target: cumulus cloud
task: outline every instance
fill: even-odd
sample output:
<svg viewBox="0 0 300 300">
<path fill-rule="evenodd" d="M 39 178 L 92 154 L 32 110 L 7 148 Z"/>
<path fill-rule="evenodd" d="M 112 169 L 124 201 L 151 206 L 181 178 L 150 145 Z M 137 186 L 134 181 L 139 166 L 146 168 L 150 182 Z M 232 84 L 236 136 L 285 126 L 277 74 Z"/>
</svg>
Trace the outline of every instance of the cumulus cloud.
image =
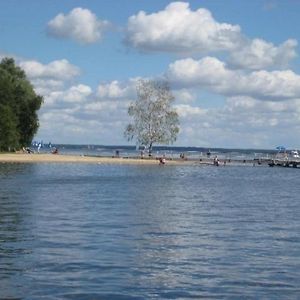
<svg viewBox="0 0 300 300">
<path fill-rule="evenodd" d="M 76 66 L 69 63 L 66 59 L 58 60 L 53 61 L 48 64 L 43 64 L 37 61 L 33 60 L 29 60 L 19 59 L 19 64 L 21 68 L 25 71 L 27 76 L 30 80 L 33 85 L 36 92 L 41 95 L 46 99 L 51 98 L 53 93 L 67 89 L 67 87 L 76 77 L 80 75 L 80 69 Z M 45 103 L 48 103 L 46 100 Z M 52 103 L 50 100 L 49 103 Z"/>
<path fill-rule="evenodd" d="M 88 101 L 89 100 L 89 96 L 92 94 L 92 90 L 89 86 L 81 84 L 77 84 L 79 85 L 69 87 L 68 89 L 51 91 L 51 92 L 45 95 L 45 103 L 44 105 L 49 108 L 50 107 L 69 107 L 75 104 L 82 104 Z"/>
<path fill-rule="evenodd" d="M 100 119 L 103 124 L 108 123 L 118 122 L 123 124 L 122 128 L 119 129 L 123 132 L 124 128 L 125 128 L 125 124 L 128 119 L 127 109 L 128 109 L 129 102 L 125 101 L 117 101 L 106 100 L 102 101 L 95 101 L 85 104 L 81 109 L 80 114 L 80 118 L 95 119 Z"/>
<path fill-rule="evenodd" d="M 197 100 L 196 90 L 187 88 L 180 90 L 175 90 L 174 93 L 193 95 L 194 100 L 190 102 L 180 98 L 175 107 L 179 114 L 181 129 L 177 145 L 189 145 L 213 147 L 246 147 L 269 148 L 286 142 L 288 137 L 294 139 L 288 135 L 291 128 L 300 128 L 300 99 L 293 99 L 277 102 L 266 100 L 262 101 L 249 96 L 243 96 L 225 97 L 223 106 L 206 108 L 201 106 Z M 46 101 L 40 113 L 41 128 L 38 134 L 45 140 L 49 137 L 53 142 L 53 132 L 60 132 L 56 139 L 64 142 L 104 144 L 123 144 L 123 131 L 128 121 L 127 108 L 131 98 L 126 98 L 127 93 L 119 91 L 127 91 L 131 86 L 131 82 L 113 81 L 106 83 L 106 87 L 118 85 L 117 93 L 104 92 L 100 98 L 97 92 L 93 93 L 90 87 L 83 85 L 72 86 L 66 90 L 57 91 L 50 94 Z M 276 130 L 276 136 L 272 133 Z M 109 89 L 103 91 L 111 91 Z"/>
<path fill-rule="evenodd" d="M 82 44 L 89 44 L 94 43 L 101 39 L 104 31 L 108 28 L 109 22 L 97 19 L 96 15 L 92 13 L 89 9 L 84 9 L 79 7 L 73 9 L 69 14 L 65 15 L 61 13 L 49 22 L 47 27 L 49 35 L 60 38 L 68 38 L 76 41 Z"/>
<path fill-rule="evenodd" d="M 255 71 L 247 72 L 235 69 L 230 69 L 227 64 L 214 57 L 206 57 L 199 60 L 190 59 L 178 60 L 170 65 L 166 74 L 171 82 L 176 100 L 175 108 L 179 114 L 181 129 L 177 145 L 189 145 L 213 147 L 217 146 L 226 147 L 249 147 L 268 148 L 281 144 L 289 145 L 288 141 L 294 140 L 294 136 L 289 135 L 290 128 L 294 128 L 293 132 L 300 130 L 300 99 L 299 76 L 290 70 L 280 71 Z M 135 86 L 137 78 L 122 82 L 115 80 L 101 84 L 93 91 L 89 86 L 82 84 L 75 84 L 69 81 L 79 74 L 79 70 L 76 66 L 73 75 L 65 76 L 57 75 L 59 70 L 64 68 L 53 67 L 54 63 L 44 65 L 34 61 L 23 61 L 23 66 L 27 66 L 28 72 L 41 89 L 45 89 L 45 102 L 39 113 L 41 126 L 38 137 L 55 142 L 73 143 L 120 144 L 124 143 L 123 134 L 125 126 L 128 122 L 127 108 L 130 101 L 136 96 Z M 208 90 L 224 98 L 224 104 L 220 107 L 201 107 L 198 91 Z"/>
<path fill-rule="evenodd" d="M 123 140 L 123 136 L 124 124 L 118 120 L 103 120 L 101 115 L 92 119 L 91 116 L 86 116 L 82 114 L 80 108 L 71 110 L 69 109 L 53 109 L 45 112 L 41 112 L 40 117 L 40 121 L 41 125 L 38 136 L 45 141 L 48 140 L 54 143 L 72 143 L 76 144 L 80 143 L 85 144 L 121 144 Z"/>
<path fill-rule="evenodd" d="M 51 91 L 45 96 L 45 101 L 40 113 L 40 119 L 41 127 L 38 134 L 45 140 L 53 136 L 53 132 L 60 132 L 56 139 L 65 143 L 91 143 L 96 144 L 111 143 L 120 144 L 124 142 L 123 137 L 123 133 L 125 126 L 128 122 L 128 118 L 127 109 L 130 101 L 127 97 L 132 93 L 130 91 L 133 86 L 133 79 L 126 82 L 113 81 L 101 84 L 94 92 L 89 86 L 81 84 L 71 86 L 68 88 L 59 89 Z"/>
<path fill-rule="evenodd" d="M 64 94 L 63 100 L 67 102 L 76 103 L 80 103 L 86 100 L 88 96 L 89 96 L 92 94 L 92 90 L 89 86 L 81 84 L 80 84 L 76 86 L 72 86 L 69 90 L 67 90 Z"/>
<path fill-rule="evenodd" d="M 204 115 L 206 114 L 207 110 L 200 108 L 202 107 L 193 106 L 186 104 L 177 104 L 179 105 L 175 105 L 175 108 L 180 117 L 186 118 L 187 117 L 190 119 L 195 116 L 198 118 L 200 118 Z"/>
<path fill-rule="evenodd" d="M 230 57 L 230 63 L 235 67 L 241 68 L 256 69 L 262 69 L 271 67 L 275 66 L 285 68 L 283 67 L 287 67 L 290 60 L 297 56 L 295 49 L 297 45 L 297 41 L 293 39 L 289 39 L 277 47 L 272 44 L 265 41 L 261 39 L 254 39 L 252 40 L 245 40 L 241 45 L 231 52 Z"/>
<path fill-rule="evenodd" d="M 134 80 L 129 81 L 126 85 L 126 83 L 122 83 L 116 80 L 106 83 L 99 84 L 98 88 L 97 89 L 97 96 L 100 98 L 116 99 L 130 97 L 135 93 L 135 84 Z"/>
<path fill-rule="evenodd" d="M 73 143 L 112 144 L 120 144 L 124 142 L 123 137 L 124 128 L 128 121 L 127 108 L 128 103 L 123 101 L 97 100 L 92 97 L 88 97 L 79 102 L 65 102 L 65 98 L 70 92 L 54 95 L 56 103 L 51 106 L 44 106 L 40 112 L 40 119 L 41 127 L 38 134 L 45 140 L 49 139 L 54 142 Z M 53 140 L 53 132 L 56 132 L 56 141 Z"/>
<path fill-rule="evenodd" d="M 205 88 L 210 91 L 223 95 L 228 96 L 240 95 L 249 96 L 264 100 L 268 100 L 279 101 L 294 98 L 300 98 L 300 76 L 290 70 L 280 71 L 266 71 L 264 70 L 247 73 L 240 71 L 229 69 L 224 62 L 212 57 L 206 57 L 200 60 L 188 59 L 177 60 L 169 66 L 166 76 L 175 86 L 186 87 L 192 87 Z"/>
<path fill-rule="evenodd" d="M 234 68 L 241 68 L 256 69 L 278 67 L 286 67 L 291 59 L 296 56 L 296 51 L 297 41 L 293 39 L 289 39 L 280 45 L 276 46 L 270 43 L 258 38 L 252 40 L 248 38 L 241 32 L 241 28 L 237 25 L 226 23 L 220 23 L 214 19 L 210 11 L 204 8 L 200 8 L 194 11 L 190 9 L 189 3 L 183 2 L 172 2 L 165 9 L 155 13 L 147 14 L 143 11 L 130 17 L 128 20 L 125 42 L 129 45 L 137 49 L 147 52 L 164 52 L 194 55 L 219 51 L 225 51 L 229 53 L 230 62 Z"/>
<path fill-rule="evenodd" d="M 136 15 L 131 16 L 128 21 L 126 41 L 130 45 L 136 48 L 146 51 L 162 51 L 182 53 L 190 53 L 234 49 L 240 37 L 240 27 L 237 25 L 233 25 L 225 23 L 218 23 L 212 16 L 209 10 L 203 8 L 193 11 L 189 8 L 189 3 L 183 2 L 173 2 L 167 6 L 164 10 L 148 15 L 145 12 L 141 11 Z"/>
<path fill-rule="evenodd" d="M 65 80 L 69 80 L 79 75 L 80 71 L 78 67 L 69 63 L 65 58 L 61 60 L 57 60 L 45 65 L 37 61 L 32 60 L 24 61 L 20 62 L 20 67 L 25 70 L 27 76 L 31 79 L 44 79 Z"/>
<path fill-rule="evenodd" d="M 173 94 L 176 100 L 176 102 L 181 103 L 189 103 L 194 102 L 196 98 L 195 94 L 187 89 L 179 89 L 181 90 L 177 90 L 173 91 Z"/>
<path fill-rule="evenodd" d="M 300 111 L 299 107 L 300 99 L 288 100 L 284 102 L 274 102 L 268 101 L 262 102 L 256 99 L 249 97 L 240 96 L 227 98 L 224 106 L 219 108 L 212 108 L 204 109 L 195 105 L 175 105 L 179 114 L 181 123 L 181 130 L 178 139 L 183 145 L 191 145 L 213 147 L 241 147 L 272 148 L 279 144 L 285 144 L 290 145 L 290 141 L 294 141 L 290 128 L 300 128 Z M 276 135 L 272 134 L 276 131 Z"/>
</svg>

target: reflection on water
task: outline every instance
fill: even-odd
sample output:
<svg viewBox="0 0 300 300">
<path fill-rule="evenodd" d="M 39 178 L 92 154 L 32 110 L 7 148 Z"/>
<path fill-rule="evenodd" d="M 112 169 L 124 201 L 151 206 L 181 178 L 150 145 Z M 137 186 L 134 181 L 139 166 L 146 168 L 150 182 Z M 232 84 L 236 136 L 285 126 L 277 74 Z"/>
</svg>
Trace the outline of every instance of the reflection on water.
<svg viewBox="0 0 300 300">
<path fill-rule="evenodd" d="M 298 170 L 244 167 L 228 167 L 221 168 L 194 166 L 183 167 L 87 165 L 73 164 L 0 164 L 0 298 L 40 299 L 43 295 L 49 299 L 163 299 L 212 298 L 295 298 L 299 295 L 300 213 L 298 197 L 299 181 Z"/>
</svg>

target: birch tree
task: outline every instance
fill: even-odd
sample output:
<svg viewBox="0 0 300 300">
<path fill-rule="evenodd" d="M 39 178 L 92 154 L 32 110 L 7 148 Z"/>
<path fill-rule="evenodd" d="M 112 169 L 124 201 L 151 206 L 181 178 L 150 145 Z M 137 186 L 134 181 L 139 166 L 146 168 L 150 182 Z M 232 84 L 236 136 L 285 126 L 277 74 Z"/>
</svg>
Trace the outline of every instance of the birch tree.
<svg viewBox="0 0 300 300">
<path fill-rule="evenodd" d="M 140 80 L 137 84 L 136 91 L 137 89 L 137 100 L 129 105 L 128 112 L 129 116 L 132 118 L 132 122 L 127 126 L 124 133 L 129 141 L 135 139 L 138 145 L 143 146 L 149 150 L 149 154 L 151 156 L 153 144 L 167 144 L 172 143 L 176 140 L 179 129 L 179 120 L 177 112 L 171 105 L 174 100 L 174 98 L 170 90 L 169 83 L 164 81 L 144 80 Z"/>
</svg>

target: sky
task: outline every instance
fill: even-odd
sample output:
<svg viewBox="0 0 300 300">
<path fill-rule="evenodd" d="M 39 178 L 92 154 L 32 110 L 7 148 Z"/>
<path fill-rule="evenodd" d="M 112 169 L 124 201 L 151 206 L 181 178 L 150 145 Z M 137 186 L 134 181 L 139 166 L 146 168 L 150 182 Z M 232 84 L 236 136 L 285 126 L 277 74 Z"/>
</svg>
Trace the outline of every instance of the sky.
<svg viewBox="0 0 300 300">
<path fill-rule="evenodd" d="M 300 0 L 254 0 L 250 1 L 228 0 L 167 1 L 163 0 L 43 0 L 11 1 L 0 0 L 0 58 L 13 57 L 17 65 L 24 69 L 36 92 L 44 97 L 44 102 L 39 112 L 40 127 L 34 139 L 46 142 L 71 144 L 124 145 L 136 143 L 127 141 L 122 133 L 130 120 L 127 113 L 128 104 L 136 100 L 136 82 L 141 79 L 163 79 L 169 81 L 175 100 L 173 105 L 179 115 L 180 131 L 175 146 L 272 149 L 279 145 L 300 149 L 300 61 L 299 57 L 300 25 Z"/>
</svg>

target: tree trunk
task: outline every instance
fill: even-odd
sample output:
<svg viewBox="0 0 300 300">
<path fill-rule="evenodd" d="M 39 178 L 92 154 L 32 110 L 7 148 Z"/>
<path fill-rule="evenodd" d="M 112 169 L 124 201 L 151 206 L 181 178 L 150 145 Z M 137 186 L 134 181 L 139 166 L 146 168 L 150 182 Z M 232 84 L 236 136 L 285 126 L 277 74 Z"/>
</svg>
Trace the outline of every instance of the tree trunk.
<svg viewBox="0 0 300 300">
<path fill-rule="evenodd" d="M 152 155 L 152 141 L 149 146 L 149 157 L 153 156 Z"/>
</svg>

